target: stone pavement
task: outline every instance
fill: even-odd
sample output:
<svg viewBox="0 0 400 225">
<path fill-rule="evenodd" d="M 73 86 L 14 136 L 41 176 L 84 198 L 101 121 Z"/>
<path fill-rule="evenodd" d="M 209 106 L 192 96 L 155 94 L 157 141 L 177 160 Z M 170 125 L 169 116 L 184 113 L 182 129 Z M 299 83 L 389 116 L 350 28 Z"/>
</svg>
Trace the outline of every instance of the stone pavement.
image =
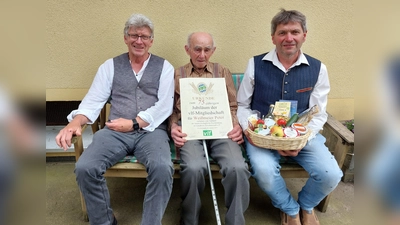
<svg viewBox="0 0 400 225">
<path fill-rule="evenodd" d="M 89 225 L 89 223 L 84 221 L 81 211 L 81 207 L 79 193 L 74 174 L 74 162 L 46 162 L 46 225 Z M 111 204 L 118 220 L 118 225 L 139 225 L 141 220 L 142 204 L 146 183 L 146 179 L 134 178 L 107 178 L 107 181 L 111 197 Z M 322 213 L 316 210 L 316 213 L 319 218 L 322 225 L 349 225 L 354 224 L 354 187 L 353 183 L 345 183 L 341 182 L 333 193 L 326 213 Z M 251 189 L 250 205 L 245 215 L 247 225 L 280 225 L 279 210 L 273 207 L 268 197 L 260 189 L 253 178 L 250 179 Z M 163 219 L 163 225 L 179 225 L 180 213 L 179 179 L 175 179 L 171 198 Z M 207 178 L 207 184 L 206 189 L 202 195 L 202 205 L 201 216 L 199 224 L 203 225 L 216 224 L 215 215 L 211 195 L 209 181 Z M 214 181 L 222 224 L 224 224 L 224 217 L 226 210 L 224 206 L 223 189 L 219 179 L 215 179 Z M 295 178 L 293 179 L 286 179 L 287 185 L 290 191 L 297 196 L 297 194 L 305 183 L 306 179 Z"/>
</svg>

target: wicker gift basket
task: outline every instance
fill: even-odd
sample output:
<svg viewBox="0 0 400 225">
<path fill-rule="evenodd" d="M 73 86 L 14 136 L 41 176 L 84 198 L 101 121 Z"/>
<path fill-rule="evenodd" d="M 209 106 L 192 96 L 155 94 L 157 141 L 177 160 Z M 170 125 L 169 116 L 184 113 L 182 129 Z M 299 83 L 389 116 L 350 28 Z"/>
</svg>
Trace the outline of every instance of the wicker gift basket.
<svg viewBox="0 0 400 225">
<path fill-rule="evenodd" d="M 311 133 L 310 129 L 306 134 L 296 137 L 292 138 L 282 137 L 278 137 L 267 135 L 268 136 L 258 134 L 248 128 L 247 130 L 249 134 L 249 137 L 254 144 L 255 145 L 259 147 L 275 150 L 293 150 L 302 149 L 306 144 Z"/>
<path fill-rule="evenodd" d="M 264 148 L 268 149 L 277 150 L 295 150 L 302 149 L 307 143 L 308 139 L 311 134 L 311 130 L 307 128 L 307 132 L 305 134 L 295 137 L 277 137 L 275 136 L 258 134 L 248 127 L 247 130 L 249 135 L 248 138 L 250 138 L 254 145 Z M 300 114 L 297 122 L 305 126 L 309 123 L 313 116 L 320 111 L 317 105 L 315 105 L 307 110 Z"/>
</svg>

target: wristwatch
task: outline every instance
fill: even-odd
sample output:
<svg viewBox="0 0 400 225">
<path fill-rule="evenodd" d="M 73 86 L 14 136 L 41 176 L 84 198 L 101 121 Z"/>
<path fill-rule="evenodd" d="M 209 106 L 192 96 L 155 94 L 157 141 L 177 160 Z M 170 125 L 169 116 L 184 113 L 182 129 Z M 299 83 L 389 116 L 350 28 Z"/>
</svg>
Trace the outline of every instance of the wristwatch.
<svg viewBox="0 0 400 225">
<path fill-rule="evenodd" d="M 136 118 L 132 119 L 133 124 L 133 128 L 134 132 L 135 130 L 139 130 L 139 128 L 140 128 L 138 123 L 136 119 L 134 119 Z"/>
</svg>

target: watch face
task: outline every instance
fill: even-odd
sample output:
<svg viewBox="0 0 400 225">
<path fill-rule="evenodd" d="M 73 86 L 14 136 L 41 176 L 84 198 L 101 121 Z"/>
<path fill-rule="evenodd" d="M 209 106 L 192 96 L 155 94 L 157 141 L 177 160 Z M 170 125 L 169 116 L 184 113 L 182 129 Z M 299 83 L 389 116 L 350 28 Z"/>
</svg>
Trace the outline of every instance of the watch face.
<svg viewBox="0 0 400 225">
<path fill-rule="evenodd" d="M 137 121 L 135 120 L 137 119 L 132 119 L 133 123 L 133 130 L 139 130 L 139 125 Z"/>
</svg>

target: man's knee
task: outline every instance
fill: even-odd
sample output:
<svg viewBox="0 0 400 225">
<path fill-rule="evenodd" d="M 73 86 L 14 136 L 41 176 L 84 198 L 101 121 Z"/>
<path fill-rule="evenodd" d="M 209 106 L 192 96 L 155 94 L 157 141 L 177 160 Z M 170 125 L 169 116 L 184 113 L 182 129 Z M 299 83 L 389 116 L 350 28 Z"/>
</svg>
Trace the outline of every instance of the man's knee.
<svg viewBox="0 0 400 225">
<path fill-rule="evenodd" d="M 331 168 L 326 168 L 318 170 L 317 174 L 314 176 L 310 176 L 312 177 L 316 180 L 320 182 L 326 184 L 324 185 L 335 187 L 340 181 L 343 174 L 341 170 L 338 166 L 335 166 Z"/>
<path fill-rule="evenodd" d="M 247 178 L 250 176 L 250 172 L 249 172 L 247 163 L 244 163 L 246 162 L 239 160 L 241 161 L 234 162 L 230 162 L 225 168 L 223 165 L 222 170 L 223 174 L 225 174 L 225 177 L 230 177 Z"/>
<path fill-rule="evenodd" d="M 326 173 L 326 175 L 325 182 L 331 185 L 332 186 L 336 186 L 340 181 L 343 175 L 343 174 L 342 170 L 338 167 L 337 167 L 334 169 L 328 170 Z"/>
<path fill-rule="evenodd" d="M 103 172 L 101 172 L 100 167 L 97 167 L 91 163 L 85 162 L 79 159 L 75 165 L 75 174 L 78 181 L 82 181 L 90 177 L 96 178 L 100 176 Z"/>
<path fill-rule="evenodd" d="M 167 180 L 171 178 L 174 172 L 173 166 L 171 161 L 167 161 L 169 162 L 149 162 L 147 166 L 148 168 L 149 175 L 153 175 L 150 177 L 153 177 L 159 180 Z"/>
<path fill-rule="evenodd" d="M 252 164 L 252 168 L 253 176 L 256 178 L 260 177 L 261 178 L 266 179 L 264 178 L 269 177 L 280 176 L 280 171 L 281 167 L 279 163 L 259 163 L 255 164 Z"/>
<path fill-rule="evenodd" d="M 196 159 L 192 159 L 188 161 L 186 160 L 184 161 L 180 164 L 182 172 L 183 171 L 185 171 L 185 173 L 190 174 L 203 173 L 204 170 L 205 172 L 207 168 L 206 161 L 204 160 Z"/>
</svg>

